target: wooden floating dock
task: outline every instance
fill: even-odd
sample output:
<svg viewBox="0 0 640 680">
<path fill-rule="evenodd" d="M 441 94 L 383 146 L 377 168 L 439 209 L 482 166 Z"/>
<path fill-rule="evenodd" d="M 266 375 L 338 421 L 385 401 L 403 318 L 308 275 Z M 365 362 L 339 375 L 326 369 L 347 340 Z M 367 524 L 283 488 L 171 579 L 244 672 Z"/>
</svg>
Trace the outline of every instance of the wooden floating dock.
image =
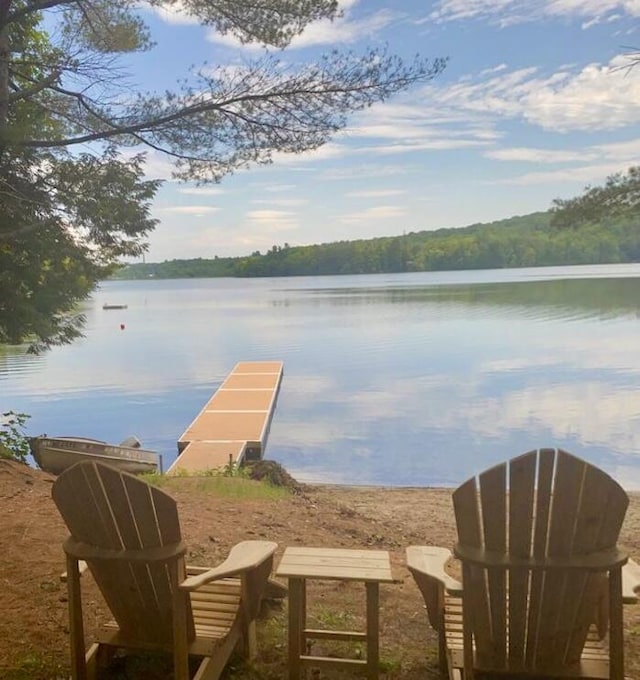
<svg viewBox="0 0 640 680">
<path fill-rule="evenodd" d="M 283 372 L 283 362 L 275 361 L 241 362 L 237 364 L 202 410 L 178 440 L 179 456 L 166 473 L 176 475 L 180 470 L 194 474 L 228 465 L 230 461 L 236 464 L 262 458 Z"/>
</svg>

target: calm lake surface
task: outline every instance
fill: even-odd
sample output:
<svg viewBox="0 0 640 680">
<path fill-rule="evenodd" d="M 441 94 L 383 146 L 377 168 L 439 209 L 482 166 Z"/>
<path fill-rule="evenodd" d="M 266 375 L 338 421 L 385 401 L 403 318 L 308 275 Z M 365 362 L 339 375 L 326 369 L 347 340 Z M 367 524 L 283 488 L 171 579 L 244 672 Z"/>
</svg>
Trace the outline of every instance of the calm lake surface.
<svg viewBox="0 0 640 680">
<path fill-rule="evenodd" d="M 72 346 L 57 348 L 41 356 L 26 355 L 24 348 L 0 348 L 0 409 L 29 412 L 28 434 L 81 435 L 117 442 L 130 434 L 138 435 L 144 446 L 161 452 L 166 470 L 177 454 L 176 441 L 238 360 L 283 360 L 284 376 L 265 455 L 280 462 L 300 481 L 357 484 L 454 486 L 476 472 L 526 450 L 542 446 L 560 446 L 599 465 L 630 489 L 640 489 L 640 265 L 582 267 L 306 278 L 167 280 L 104 283 L 86 306 L 86 337 Z M 126 310 L 103 311 L 104 302 L 129 305 Z"/>
</svg>

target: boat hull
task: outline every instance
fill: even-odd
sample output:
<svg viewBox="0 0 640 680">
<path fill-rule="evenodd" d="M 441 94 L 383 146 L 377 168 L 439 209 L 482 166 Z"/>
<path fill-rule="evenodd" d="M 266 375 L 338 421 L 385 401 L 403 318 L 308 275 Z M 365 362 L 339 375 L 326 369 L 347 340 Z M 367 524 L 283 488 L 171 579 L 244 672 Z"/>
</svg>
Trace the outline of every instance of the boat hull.
<svg viewBox="0 0 640 680">
<path fill-rule="evenodd" d="M 152 451 L 126 446 L 112 445 L 105 442 L 85 438 L 65 437 L 58 438 L 41 436 L 30 439 L 30 444 L 32 455 L 40 468 L 55 475 L 59 474 L 76 463 L 87 460 L 104 463 L 133 474 L 158 472 L 160 468 L 158 454 Z"/>
</svg>

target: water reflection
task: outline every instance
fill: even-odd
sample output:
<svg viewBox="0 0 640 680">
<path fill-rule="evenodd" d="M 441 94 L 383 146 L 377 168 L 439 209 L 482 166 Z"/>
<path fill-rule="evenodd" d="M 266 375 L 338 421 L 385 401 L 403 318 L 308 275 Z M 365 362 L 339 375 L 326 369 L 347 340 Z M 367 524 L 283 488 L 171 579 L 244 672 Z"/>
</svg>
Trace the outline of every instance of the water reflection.
<svg viewBox="0 0 640 680">
<path fill-rule="evenodd" d="M 539 270 L 286 279 L 111 282 L 104 285 L 88 306 L 86 337 L 77 344 L 36 357 L 6 348 L 0 354 L 1 407 L 32 413 L 32 433 L 80 434 L 117 441 L 132 433 L 163 454 L 166 466 L 176 455 L 176 440 L 237 360 L 284 360 L 285 375 L 267 451 L 301 480 L 400 485 L 454 485 L 480 469 L 542 444 L 562 446 L 606 468 L 627 486 L 640 489 L 640 323 L 640 268 L 608 267 L 566 270 Z M 129 305 L 125 311 L 102 311 L 105 301 Z"/>
<path fill-rule="evenodd" d="M 637 317 L 640 313 L 640 303 L 637 279 L 604 278 L 592 279 L 566 279 L 535 281 L 517 281 L 471 284 L 467 283 L 428 286 L 350 287 L 322 288 L 310 291 L 310 298 L 291 297 L 284 300 L 273 301 L 275 305 L 282 304 L 353 306 L 362 305 L 399 304 L 413 306 L 417 308 L 428 306 L 443 316 L 458 313 L 479 315 L 493 309 L 502 315 L 515 314 L 533 318 L 587 318 L 592 317 L 608 319 L 626 315 Z"/>
</svg>

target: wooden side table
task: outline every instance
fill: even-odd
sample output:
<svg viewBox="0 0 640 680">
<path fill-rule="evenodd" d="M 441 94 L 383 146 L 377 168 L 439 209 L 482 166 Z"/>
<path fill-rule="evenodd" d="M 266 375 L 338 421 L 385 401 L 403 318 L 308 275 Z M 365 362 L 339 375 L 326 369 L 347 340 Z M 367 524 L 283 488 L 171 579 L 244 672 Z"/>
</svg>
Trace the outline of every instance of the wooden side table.
<svg viewBox="0 0 640 680">
<path fill-rule="evenodd" d="M 288 578 L 289 584 L 289 680 L 299 680 L 302 667 L 306 666 L 327 667 L 348 667 L 353 670 L 366 670 L 367 679 L 373 680 L 378 678 L 379 655 L 379 583 L 393 583 L 388 551 L 292 547 L 287 547 L 275 575 Z M 306 628 L 306 583 L 307 579 L 334 580 L 364 582 L 366 590 L 366 632 L 317 630 Z M 322 639 L 360 641 L 366 642 L 366 660 L 346 659 L 312 656 L 305 654 L 307 639 Z"/>
</svg>

